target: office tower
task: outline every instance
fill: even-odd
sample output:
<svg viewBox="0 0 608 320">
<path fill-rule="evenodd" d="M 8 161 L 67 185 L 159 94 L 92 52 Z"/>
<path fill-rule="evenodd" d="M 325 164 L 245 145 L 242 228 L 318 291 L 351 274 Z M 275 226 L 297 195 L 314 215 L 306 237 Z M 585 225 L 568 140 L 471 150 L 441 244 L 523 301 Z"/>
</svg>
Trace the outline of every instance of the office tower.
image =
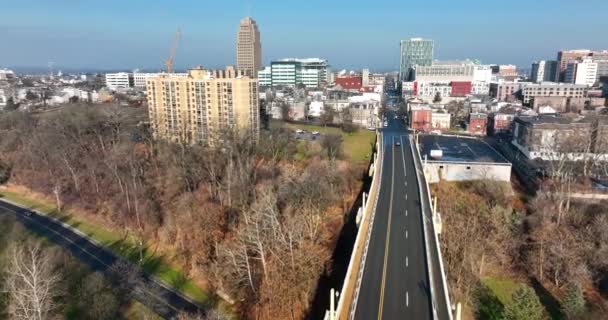
<svg viewBox="0 0 608 320">
<path fill-rule="evenodd" d="M 415 65 L 424 66 L 428 66 L 432 65 L 433 59 L 433 48 L 434 44 L 432 40 L 428 40 L 420 38 L 413 38 L 409 40 L 402 40 L 400 48 L 400 81 L 411 81 L 413 78 L 413 68 Z"/>
<path fill-rule="evenodd" d="M 593 51 L 584 49 L 582 50 L 567 50 L 559 51 L 558 54 L 557 60 L 559 64 L 559 81 L 565 81 L 566 71 L 568 64 L 575 62 L 583 58 L 591 55 Z"/>
<path fill-rule="evenodd" d="M 598 79 L 597 75 L 598 71 L 598 63 L 594 62 L 590 59 L 587 58 L 582 60 L 569 63 L 567 66 L 564 79 L 564 82 L 571 83 L 579 85 L 584 85 L 593 86 Z"/>
<path fill-rule="evenodd" d="M 260 35 L 257 23 L 252 18 L 248 17 L 241 20 L 237 38 L 237 68 L 240 70 L 245 70 L 247 74 L 253 77 L 257 77 L 257 72 L 262 69 L 262 53 Z"/>
<path fill-rule="evenodd" d="M 259 135 L 258 80 L 248 76 L 245 70 L 237 70 L 233 67 L 228 67 L 224 70 L 207 70 L 200 68 L 189 70 L 189 77 L 179 77 L 168 74 L 162 74 L 157 77 L 149 78 L 146 84 L 148 96 L 149 116 L 154 137 L 177 142 L 216 146 L 221 144 L 223 137 L 228 131 L 250 136 L 256 139 Z"/>
<path fill-rule="evenodd" d="M 541 82 L 545 81 L 554 82 L 558 81 L 558 61 L 543 60 L 532 63 L 531 78 L 532 82 Z"/>
</svg>

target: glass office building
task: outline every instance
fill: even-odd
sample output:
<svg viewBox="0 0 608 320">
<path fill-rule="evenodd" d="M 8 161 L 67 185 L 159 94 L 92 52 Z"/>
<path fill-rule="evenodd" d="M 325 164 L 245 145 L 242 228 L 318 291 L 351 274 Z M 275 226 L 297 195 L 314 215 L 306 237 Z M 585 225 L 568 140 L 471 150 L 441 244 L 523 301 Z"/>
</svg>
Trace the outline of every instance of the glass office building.
<svg viewBox="0 0 608 320">
<path fill-rule="evenodd" d="M 401 51 L 400 58 L 401 56 L 400 69 L 400 81 L 410 81 L 414 79 L 413 70 L 415 65 L 428 66 L 432 65 L 433 59 L 433 47 L 434 45 L 433 40 L 429 40 L 420 38 L 413 38 L 409 40 L 401 40 Z"/>
</svg>

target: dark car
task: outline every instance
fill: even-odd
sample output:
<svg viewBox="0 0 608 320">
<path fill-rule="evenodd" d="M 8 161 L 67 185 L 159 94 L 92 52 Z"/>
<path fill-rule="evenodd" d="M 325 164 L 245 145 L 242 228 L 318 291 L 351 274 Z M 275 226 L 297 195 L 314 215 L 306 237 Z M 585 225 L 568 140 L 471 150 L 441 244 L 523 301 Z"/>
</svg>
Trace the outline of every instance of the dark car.
<svg viewBox="0 0 608 320">
<path fill-rule="evenodd" d="M 29 210 L 27 210 L 23 213 L 28 217 L 31 217 L 33 214 L 33 212 Z"/>
</svg>

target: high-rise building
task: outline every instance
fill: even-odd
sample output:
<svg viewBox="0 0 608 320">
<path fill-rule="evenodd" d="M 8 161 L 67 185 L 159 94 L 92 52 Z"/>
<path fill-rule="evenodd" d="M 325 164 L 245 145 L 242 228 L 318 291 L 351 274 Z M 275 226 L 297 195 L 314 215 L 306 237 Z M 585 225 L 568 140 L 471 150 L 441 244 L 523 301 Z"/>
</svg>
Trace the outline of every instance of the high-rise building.
<svg viewBox="0 0 608 320">
<path fill-rule="evenodd" d="M 260 34 L 257 23 L 252 18 L 248 17 L 241 20 L 237 38 L 237 68 L 241 70 L 245 70 L 247 74 L 253 77 L 257 77 L 257 72 L 262 69 L 262 52 Z"/>
<path fill-rule="evenodd" d="M 598 63 L 594 62 L 590 59 L 583 59 L 585 60 L 571 62 L 567 66 L 564 79 L 564 82 L 576 84 L 581 85 L 593 86 L 598 79 Z"/>
<path fill-rule="evenodd" d="M 223 134 L 229 131 L 258 138 L 260 125 L 258 95 L 258 80 L 249 76 L 245 70 L 237 70 L 233 67 L 228 67 L 224 70 L 207 70 L 200 68 L 190 70 L 188 78 L 179 77 L 168 74 L 162 74 L 157 77 L 149 78 L 146 83 L 149 109 L 149 116 L 154 137 L 178 142 L 216 146 L 223 140 Z"/>
<path fill-rule="evenodd" d="M 532 82 L 544 82 L 542 81 L 556 82 L 558 79 L 558 61 L 543 60 L 532 63 L 531 78 Z"/>
<path fill-rule="evenodd" d="M 591 55 L 593 51 L 585 49 L 580 50 L 563 50 L 558 52 L 557 60 L 559 64 L 559 81 L 565 81 L 566 71 L 569 63 L 575 62 L 583 58 Z"/>
<path fill-rule="evenodd" d="M 430 66 L 433 62 L 433 50 L 434 44 L 433 40 L 428 40 L 420 38 L 413 38 L 409 40 L 402 40 L 400 47 L 400 81 L 409 81 L 413 80 L 413 69 L 415 65 L 422 66 Z"/>
</svg>

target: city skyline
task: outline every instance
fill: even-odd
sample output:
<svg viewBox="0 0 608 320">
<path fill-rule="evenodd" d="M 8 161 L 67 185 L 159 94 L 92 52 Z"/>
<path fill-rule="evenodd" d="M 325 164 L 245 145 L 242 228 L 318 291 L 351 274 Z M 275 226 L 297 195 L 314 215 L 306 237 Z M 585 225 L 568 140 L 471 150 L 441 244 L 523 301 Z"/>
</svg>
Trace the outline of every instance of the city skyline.
<svg viewBox="0 0 608 320">
<path fill-rule="evenodd" d="M 557 51 L 564 49 L 603 49 L 602 37 L 597 34 L 608 27 L 608 21 L 601 19 L 601 13 L 608 9 L 608 3 L 590 0 L 576 7 L 566 7 L 566 3 L 541 1 L 530 3 L 514 0 L 510 6 L 474 1 L 456 4 L 443 0 L 430 4 L 399 4 L 388 0 L 346 7 L 342 0 L 327 4 L 319 0 L 308 1 L 295 11 L 291 4 L 234 0 L 217 3 L 200 3 L 186 0 L 172 5 L 134 1 L 126 5 L 113 1 L 102 4 L 80 4 L 67 1 L 49 2 L 32 0 L 25 3 L 7 3 L 3 9 L 6 16 L 0 27 L 0 37 L 10 44 L 11 49 L 0 52 L 0 65 L 12 67 L 45 67 L 50 60 L 58 68 L 94 68 L 102 70 L 135 69 L 159 70 L 162 66 L 160 59 L 168 54 L 173 33 L 180 27 L 183 35 L 175 63 L 177 69 L 186 69 L 199 64 L 212 68 L 236 64 L 235 37 L 240 19 L 250 15 L 257 21 L 264 40 L 262 65 L 269 65 L 270 60 L 288 57 L 317 57 L 329 60 L 335 69 L 369 67 L 375 70 L 399 70 L 399 42 L 413 37 L 422 37 L 435 40 L 435 59 L 478 59 L 485 63 L 512 64 L 528 68 L 533 61 L 555 59 Z M 584 25 L 572 23 L 565 28 L 563 21 L 582 10 L 590 20 L 595 18 L 596 26 L 592 31 Z M 434 10 L 438 6 L 445 8 L 441 12 Z"/>
</svg>

